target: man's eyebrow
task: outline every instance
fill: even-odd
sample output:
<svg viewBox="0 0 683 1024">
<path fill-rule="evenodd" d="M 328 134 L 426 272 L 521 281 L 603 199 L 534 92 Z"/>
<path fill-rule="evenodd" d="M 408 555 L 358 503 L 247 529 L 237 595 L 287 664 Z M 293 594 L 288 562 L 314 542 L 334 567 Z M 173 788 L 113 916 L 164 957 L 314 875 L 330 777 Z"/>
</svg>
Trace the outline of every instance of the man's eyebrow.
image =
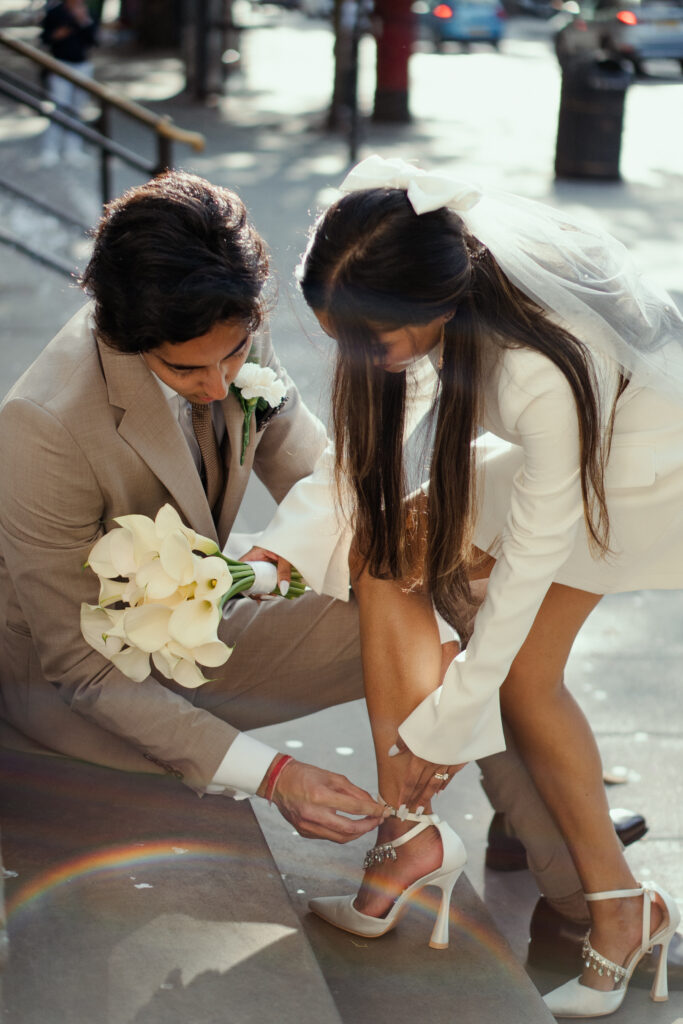
<svg viewBox="0 0 683 1024">
<path fill-rule="evenodd" d="M 204 368 L 203 364 L 185 364 L 172 362 L 160 356 L 157 357 L 170 369 L 185 370 L 195 370 Z M 248 340 L 250 335 L 248 331 L 233 349 L 222 358 L 225 359 L 229 358 L 238 352 Z"/>
</svg>

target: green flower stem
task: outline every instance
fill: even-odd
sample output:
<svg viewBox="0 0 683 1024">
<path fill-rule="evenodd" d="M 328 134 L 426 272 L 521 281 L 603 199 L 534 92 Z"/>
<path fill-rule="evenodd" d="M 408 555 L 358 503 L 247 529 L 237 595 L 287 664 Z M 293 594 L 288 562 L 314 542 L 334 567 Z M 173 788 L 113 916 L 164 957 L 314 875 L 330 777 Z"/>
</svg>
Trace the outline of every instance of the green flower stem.
<svg viewBox="0 0 683 1024">
<path fill-rule="evenodd" d="M 251 420 L 258 401 L 257 397 L 246 400 L 240 393 L 240 401 L 244 412 L 244 416 L 242 432 L 242 445 L 240 457 L 240 465 L 243 465 L 246 452 L 249 442 Z"/>
<path fill-rule="evenodd" d="M 230 558 L 224 555 L 220 555 L 229 567 L 233 580 L 232 585 L 221 600 L 220 606 L 221 610 L 228 601 L 253 586 L 255 575 L 253 570 L 248 564 Z M 285 598 L 289 600 L 299 597 L 306 591 L 306 584 L 298 570 L 292 566 L 290 586 Z M 278 586 L 272 592 L 272 594 L 282 596 Z"/>
</svg>

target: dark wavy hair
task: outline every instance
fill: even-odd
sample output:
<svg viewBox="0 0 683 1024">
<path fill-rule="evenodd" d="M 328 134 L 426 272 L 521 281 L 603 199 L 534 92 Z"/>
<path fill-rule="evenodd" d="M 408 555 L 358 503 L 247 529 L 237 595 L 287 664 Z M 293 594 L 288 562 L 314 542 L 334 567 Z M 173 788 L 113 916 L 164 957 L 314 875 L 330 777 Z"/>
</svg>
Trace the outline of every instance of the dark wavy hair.
<svg viewBox="0 0 683 1024">
<path fill-rule="evenodd" d="M 446 316 L 434 445 L 430 476 L 424 580 L 440 613 L 456 626 L 464 626 L 460 616 L 470 600 L 469 577 L 473 559 L 472 536 L 476 504 L 473 442 L 480 428 L 485 345 L 532 348 L 548 357 L 564 373 L 576 401 L 581 451 L 581 478 L 586 526 L 591 544 L 603 554 L 608 551 L 609 524 L 604 487 L 605 448 L 603 444 L 599 395 L 592 360 L 584 344 L 551 321 L 542 309 L 508 280 L 489 251 L 467 232 L 458 214 L 443 208 L 417 216 L 402 189 L 378 188 L 349 193 L 332 205 L 316 224 L 299 272 L 299 282 L 306 301 L 315 312 L 324 314 L 339 345 L 333 388 L 333 418 L 338 480 L 349 479 L 355 496 L 354 523 L 359 548 L 373 576 L 403 579 L 410 575 L 409 526 L 405 511 L 402 448 L 406 385 L 405 374 L 385 373 L 376 363 L 377 331 L 424 324 Z"/>
<path fill-rule="evenodd" d="M 234 192 L 184 172 L 169 171 L 126 193 L 109 203 L 94 233 L 94 250 L 81 280 L 82 287 L 94 299 L 96 331 L 112 347 L 129 353 L 145 352 L 167 341 L 178 344 L 207 333 L 217 322 L 238 320 L 253 330 L 260 324 L 264 312 L 262 294 L 270 268 L 265 243 L 249 222 L 244 204 Z"/>
</svg>

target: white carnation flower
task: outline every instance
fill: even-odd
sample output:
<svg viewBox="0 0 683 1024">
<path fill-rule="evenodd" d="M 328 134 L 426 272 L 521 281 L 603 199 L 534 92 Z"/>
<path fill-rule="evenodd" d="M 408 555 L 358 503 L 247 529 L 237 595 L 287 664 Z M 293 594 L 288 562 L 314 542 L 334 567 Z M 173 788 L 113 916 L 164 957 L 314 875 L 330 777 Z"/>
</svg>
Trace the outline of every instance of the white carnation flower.
<svg viewBox="0 0 683 1024">
<path fill-rule="evenodd" d="M 241 392 L 244 400 L 263 398 L 273 408 L 279 406 L 286 394 L 286 386 L 276 375 L 272 368 L 254 363 L 245 363 L 233 383 Z"/>
</svg>

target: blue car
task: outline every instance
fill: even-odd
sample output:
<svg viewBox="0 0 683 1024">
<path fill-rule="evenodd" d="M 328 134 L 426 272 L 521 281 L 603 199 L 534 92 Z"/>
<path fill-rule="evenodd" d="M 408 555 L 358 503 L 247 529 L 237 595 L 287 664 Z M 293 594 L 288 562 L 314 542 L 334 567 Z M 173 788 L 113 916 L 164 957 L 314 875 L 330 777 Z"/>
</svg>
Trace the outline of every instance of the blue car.
<svg viewBox="0 0 683 1024">
<path fill-rule="evenodd" d="M 487 43 L 497 49 L 505 29 L 506 12 L 498 0 L 448 0 L 448 2 L 430 2 L 421 19 L 433 41 L 438 52 L 446 42 L 456 42 L 467 48 L 468 44 L 475 42 Z M 424 6 L 415 4 L 418 8 Z"/>
</svg>

